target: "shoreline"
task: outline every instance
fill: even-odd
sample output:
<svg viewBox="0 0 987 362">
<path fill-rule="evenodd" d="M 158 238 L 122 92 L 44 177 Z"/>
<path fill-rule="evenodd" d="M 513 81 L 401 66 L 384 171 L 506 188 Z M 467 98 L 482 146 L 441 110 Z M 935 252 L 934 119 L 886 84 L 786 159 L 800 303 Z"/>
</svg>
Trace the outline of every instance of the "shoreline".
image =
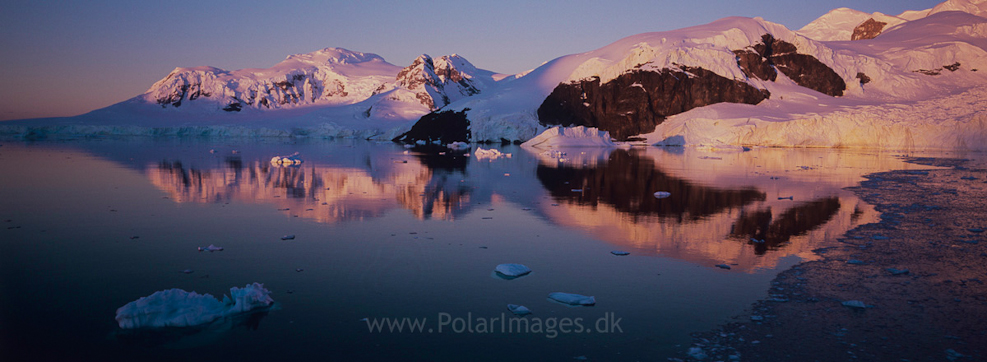
<svg viewBox="0 0 987 362">
<path fill-rule="evenodd" d="M 781 273 L 772 281 L 768 297 L 754 304 L 747 314 L 714 330 L 693 335 L 693 344 L 683 352 L 681 361 L 914 361 L 919 360 L 970 361 L 987 359 L 987 277 L 987 212 L 983 203 L 987 196 L 987 168 L 969 160 L 948 158 L 911 158 L 906 161 L 932 167 L 921 171 L 890 171 L 867 175 L 859 186 L 848 188 L 881 212 L 881 222 L 858 226 L 816 252 L 821 260 L 801 263 Z M 863 302 L 864 308 L 843 305 L 851 300 Z"/>
</svg>

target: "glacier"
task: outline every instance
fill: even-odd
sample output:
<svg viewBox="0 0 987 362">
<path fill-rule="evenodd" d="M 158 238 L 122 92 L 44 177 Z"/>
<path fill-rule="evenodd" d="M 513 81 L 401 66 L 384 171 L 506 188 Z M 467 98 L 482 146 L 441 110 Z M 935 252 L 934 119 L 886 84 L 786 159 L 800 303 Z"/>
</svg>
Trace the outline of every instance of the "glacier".
<svg viewBox="0 0 987 362">
<path fill-rule="evenodd" d="M 230 289 L 230 296 L 224 296 L 222 302 L 209 294 L 200 294 L 175 288 L 156 292 L 146 297 L 142 297 L 117 309 L 115 318 L 121 329 L 132 329 L 174 327 L 189 327 L 207 324 L 220 319 L 257 310 L 263 310 L 272 306 L 274 302 L 270 296 L 271 292 L 264 288 L 263 284 L 254 282 L 242 288 L 234 287 Z"/>
</svg>

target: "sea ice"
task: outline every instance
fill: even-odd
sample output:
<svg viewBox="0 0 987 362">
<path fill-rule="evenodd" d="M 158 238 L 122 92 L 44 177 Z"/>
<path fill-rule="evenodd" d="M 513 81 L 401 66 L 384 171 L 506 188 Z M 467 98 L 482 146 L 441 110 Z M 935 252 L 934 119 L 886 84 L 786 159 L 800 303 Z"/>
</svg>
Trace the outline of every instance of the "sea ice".
<svg viewBox="0 0 987 362">
<path fill-rule="evenodd" d="M 671 193 L 664 191 L 659 191 L 654 193 L 654 197 L 659 199 L 666 198 L 671 196 Z"/>
<path fill-rule="evenodd" d="M 617 250 L 613 250 L 615 251 L 611 251 L 611 254 L 618 256 L 625 256 L 630 254 L 629 252 L 625 251 Z"/>
<path fill-rule="evenodd" d="M 576 294 L 559 292 L 549 294 L 549 299 L 562 303 L 571 305 L 575 305 L 590 306 L 595 305 L 595 297 L 591 296 L 587 296 Z"/>
<path fill-rule="evenodd" d="M 524 265 L 511 263 L 507 263 L 505 264 L 500 264 L 496 266 L 495 271 L 501 275 L 514 278 L 526 275 L 530 273 L 531 269 Z"/>
<path fill-rule="evenodd" d="M 291 234 L 293 235 L 286 235 L 281 237 L 281 240 L 293 240 L 295 239 L 295 235 Z"/>
<path fill-rule="evenodd" d="M 467 149 L 470 147 L 468 143 L 462 142 L 454 142 L 447 145 L 447 148 L 454 150 L 458 150 Z"/>
<path fill-rule="evenodd" d="M 532 314 L 532 311 L 526 307 L 521 305 L 509 304 L 508 303 L 507 308 L 515 315 L 520 316 L 522 317 L 527 315 Z"/>
<path fill-rule="evenodd" d="M 208 245 L 210 246 L 204 247 L 198 247 L 198 251 L 211 251 L 209 252 L 218 251 L 223 251 L 224 249 L 223 247 L 219 247 L 212 244 Z"/>
<path fill-rule="evenodd" d="M 129 303 L 118 309 L 115 318 L 121 329 L 129 329 L 171 327 L 186 327 L 206 324 L 222 318 L 258 309 L 270 307 L 274 303 L 270 296 L 270 292 L 259 283 L 247 284 L 244 288 L 233 287 L 229 290 L 232 298 L 224 295 L 222 303 L 210 294 L 202 295 L 176 288 L 157 292 Z"/>
</svg>

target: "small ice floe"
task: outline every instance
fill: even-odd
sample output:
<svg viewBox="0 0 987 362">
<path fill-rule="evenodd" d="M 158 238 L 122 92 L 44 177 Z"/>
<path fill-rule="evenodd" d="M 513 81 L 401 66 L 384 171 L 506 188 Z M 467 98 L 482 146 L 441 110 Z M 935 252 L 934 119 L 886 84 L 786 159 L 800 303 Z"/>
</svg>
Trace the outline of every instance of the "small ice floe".
<svg viewBox="0 0 987 362">
<path fill-rule="evenodd" d="M 896 275 L 894 276 L 909 274 L 909 270 L 907 269 L 906 269 L 887 268 L 886 271 L 887 271 L 892 275 Z"/>
<path fill-rule="evenodd" d="M 495 267 L 495 273 L 502 277 L 502 278 L 511 279 L 517 278 L 531 273 L 531 269 L 526 266 L 522 264 L 510 263 L 506 263 L 504 264 L 500 264 Z"/>
<path fill-rule="evenodd" d="M 512 304 L 508 304 L 507 307 L 514 315 L 522 317 L 527 315 L 532 314 L 532 311 L 526 307 L 521 305 Z"/>
<path fill-rule="evenodd" d="M 270 297 L 270 291 L 266 289 L 259 283 L 247 284 L 244 288 L 234 287 L 230 289 L 230 296 L 224 296 L 222 302 L 208 293 L 202 295 L 180 289 L 173 289 L 158 291 L 146 297 L 142 297 L 117 309 L 115 318 L 120 328 L 127 329 L 174 327 L 187 327 L 207 324 L 219 319 L 255 310 L 271 307 L 274 302 Z"/>
<path fill-rule="evenodd" d="M 182 273 L 186 274 L 190 274 L 194 272 L 194 270 L 190 269 L 184 269 L 186 270 L 182 270 Z"/>
<path fill-rule="evenodd" d="M 793 196 L 789 196 L 785 197 L 778 197 L 778 200 L 792 200 L 793 202 L 794 198 Z"/>
<path fill-rule="evenodd" d="M 472 154 L 479 160 L 495 160 L 501 158 L 511 158 L 513 154 L 507 153 L 503 153 L 498 150 L 494 149 L 488 149 L 478 148 Z"/>
<path fill-rule="evenodd" d="M 708 357 L 706 353 L 704 352 L 702 348 L 698 347 L 692 347 L 688 349 L 687 354 L 688 356 L 697 360 L 703 360 L 707 358 Z"/>
<path fill-rule="evenodd" d="M 454 150 L 457 150 L 468 149 L 470 145 L 464 142 L 454 142 L 447 145 L 447 148 Z"/>
<path fill-rule="evenodd" d="M 204 247 L 198 247 L 198 251 L 207 251 L 211 252 L 218 251 L 223 251 L 224 249 L 223 247 L 219 247 L 212 244 L 208 245 L 210 246 Z"/>
<path fill-rule="evenodd" d="M 291 234 L 293 235 L 285 235 L 281 237 L 281 240 L 293 240 L 295 239 L 295 235 Z"/>
<path fill-rule="evenodd" d="M 723 269 L 730 270 L 731 268 L 731 266 L 726 264 L 717 264 L 716 267 Z"/>
<path fill-rule="evenodd" d="M 858 300 L 848 300 L 850 301 L 846 301 L 842 302 L 842 305 L 852 309 L 864 309 L 869 307 L 863 302 Z"/>
<path fill-rule="evenodd" d="M 569 305 L 578 306 L 590 306 L 595 305 L 595 297 L 591 296 L 586 296 L 578 294 L 558 292 L 553 293 L 549 294 L 548 299 L 561 303 Z"/>
<path fill-rule="evenodd" d="M 271 163 L 275 165 L 289 166 L 292 165 L 299 165 L 303 163 L 300 157 L 298 151 L 292 154 L 287 156 L 276 156 L 271 159 Z"/>
<path fill-rule="evenodd" d="M 611 251 L 611 254 L 618 256 L 625 256 L 630 254 L 629 252 L 620 250 L 613 250 L 615 251 Z"/>
<path fill-rule="evenodd" d="M 653 194 L 655 198 L 660 199 L 667 198 L 671 196 L 671 194 L 670 192 L 662 191 L 658 191 Z"/>
</svg>

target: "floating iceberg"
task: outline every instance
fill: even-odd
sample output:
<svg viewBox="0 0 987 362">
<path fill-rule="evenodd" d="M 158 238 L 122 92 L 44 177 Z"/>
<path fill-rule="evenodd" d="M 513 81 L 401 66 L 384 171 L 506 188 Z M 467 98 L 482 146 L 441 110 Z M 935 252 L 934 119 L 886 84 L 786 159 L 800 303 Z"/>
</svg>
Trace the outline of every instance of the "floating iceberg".
<svg viewBox="0 0 987 362">
<path fill-rule="evenodd" d="M 511 158 L 513 154 L 507 153 L 503 153 L 498 150 L 494 149 L 489 149 L 477 148 L 473 153 L 478 160 L 482 160 L 486 159 L 492 161 L 501 158 Z"/>
<path fill-rule="evenodd" d="M 222 303 L 210 294 L 202 295 L 176 288 L 157 292 L 129 303 L 118 309 L 115 318 L 121 329 L 128 329 L 171 327 L 187 327 L 207 324 L 218 319 L 272 306 L 274 302 L 270 297 L 270 292 L 259 283 L 247 284 L 244 288 L 233 287 L 229 290 L 232 297 L 224 296 Z"/>
<path fill-rule="evenodd" d="M 275 165 L 282 165 L 286 166 L 295 165 L 299 165 L 303 163 L 303 162 L 298 155 L 298 152 L 296 152 L 287 156 L 276 156 L 271 159 L 271 163 Z"/>
<path fill-rule="evenodd" d="M 507 308 L 515 315 L 520 316 L 522 317 L 527 315 L 532 314 L 532 311 L 526 307 L 521 305 L 509 304 L 508 303 Z"/>
<path fill-rule="evenodd" d="M 469 144 L 464 142 L 455 142 L 448 144 L 446 147 L 453 150 L 461 150 L 470 148 Z"/>
<path fill-rule="evenodd" d="M 576 147 L 615 147 L 609 132 L 590 127 L 578 126 L 575 127 L 555 127 L 545 130 L 540 134 L 522 144 L 523 147 L 539 148 Z"/>
<path fill-rule="evenodd" d="M 591 296 L 587 296 L 576 294 L 559 292 L 549 294 L 549 299 L 562 303 L 570 305 L 583 306 L 590 306 L 595 305 L 595 297 Z"/>
<path fill-rule="evenodd" d="M 207 251 L 211 252 L 216 251 L 223 251 L 224 249 L 223 247 L 219 247 L 212 244 L 208 245 L 210 246 L 204 247 L 198 247 L 198 251 Z"/>
<path fill-rule="evenodd" d="M 671 193 L 664 191 L 659 191 L 654 193 L 654 197 L 659 199 L 666 198 L 671 196 Z"/>
<path fill-rule="evenodd" d="M 523 276 L 529 274 L 531 271 L 531 269 L 524 265 L 520 264 L 507 263 L 509 264 L 500 264 L 495 267 L 495 272 L 503 276 L 511 278 L 515 278 Z"/>
</svg>

